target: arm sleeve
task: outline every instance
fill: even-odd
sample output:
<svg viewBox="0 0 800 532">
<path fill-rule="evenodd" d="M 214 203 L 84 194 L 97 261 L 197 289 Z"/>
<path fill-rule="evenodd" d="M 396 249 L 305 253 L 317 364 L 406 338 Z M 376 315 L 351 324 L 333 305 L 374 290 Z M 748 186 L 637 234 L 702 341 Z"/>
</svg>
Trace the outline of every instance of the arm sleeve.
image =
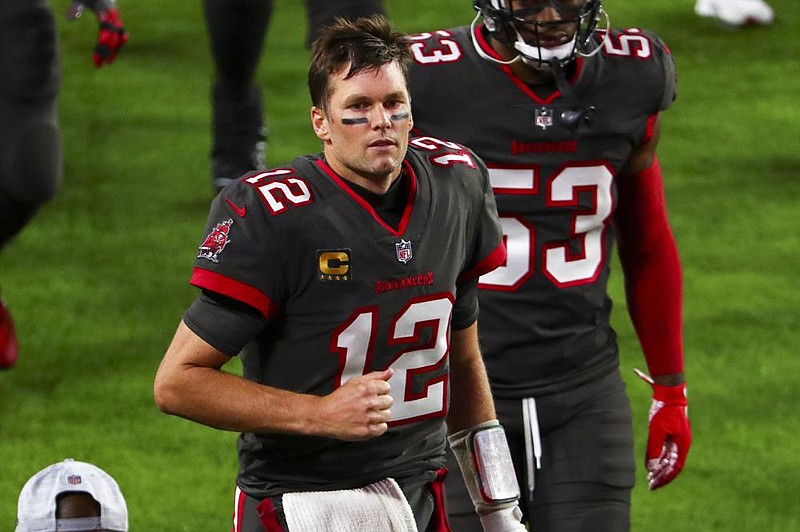
<svg viewBox="0 0 800 532">
<path fill-rule="evenodd" d="M 212 292 L 204 291 L 185 312 L 183 319 L 184 323 L 196 334 L 212 346 L 228 356 L 234 356 L 238 354 L 247 342 L 258 334 L 267 323 L 260 312 L 255 309 L 230 298 Z"/>
<path fill-rule="evenodd" d="M 479 311 L 478 300 L 478 279 L 474 278 L 457 285 L 456 300 L 454 305 L 452 325 L 452 330 L 460 330 L 465 329 L 477 320 Z"/>
<path fill-rule="evenodd" d="M 644 353 L 650 373 L 654 376 L 682 372 L 684 367 L 682 328 L 682 272 L 675 239 L 668 223 L 664 193 L 663 178 L 658 159 L 654 158 L 653 163 L 639 174 L 624 176 L 619 183 L 619 206 L 615 218 L 619 237 L 619 255 L 625 278 L 625 289 L 629 313 Z"/>
</svg>

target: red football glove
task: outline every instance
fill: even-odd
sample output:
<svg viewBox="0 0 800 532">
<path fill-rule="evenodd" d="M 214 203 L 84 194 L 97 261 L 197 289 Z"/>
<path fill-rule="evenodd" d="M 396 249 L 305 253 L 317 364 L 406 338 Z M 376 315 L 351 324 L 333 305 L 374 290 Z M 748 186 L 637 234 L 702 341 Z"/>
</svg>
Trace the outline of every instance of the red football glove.
<svg viewBox="0 0 800 532">
<path fill-rule="evenodd" d="M 125 29 L 113 0 L 73 0 L 67 11 L 67 18 L 72 21 L 80 17 L 85 6 L 94 11 L 99 23 L 99 33 L 93 56 L 94 65 L 98 68 L 105 64 L 111 64 L 115 59 L 117 54 L 128 39 L 128 34 Z"/>
<path fill-rule="evenodd" d="M 691 430 L 689 422 L 685 383 L 677 386 L 666 386 L 655 383 L 649 376 L 638 370 L 634 370 L 642 379 L 651 384 L 654 393 L 649 413 L 649 434 L 646 453 L 646 467 L 648 471 L 648 486 L 652 491 L 670 483 L 683 469 L 691 443 Z"/>
</svg>

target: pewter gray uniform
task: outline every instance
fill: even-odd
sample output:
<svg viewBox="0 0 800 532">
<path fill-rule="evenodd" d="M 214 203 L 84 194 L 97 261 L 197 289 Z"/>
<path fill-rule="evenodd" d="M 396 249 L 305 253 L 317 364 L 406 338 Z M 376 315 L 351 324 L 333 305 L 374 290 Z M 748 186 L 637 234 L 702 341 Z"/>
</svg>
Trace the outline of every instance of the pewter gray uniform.
<svg viewBox="0 0 800 532">
<path fill-rule="evenodd" d="M 44 0 L 0 0 L 0 249 L 13 238 L 33 216 L 41 205 L 53 197 L 60 183 L 62 168 L 61 144 L 58 123 L 57 97 L 60 87 L 60 76 L 56 29 L 51 8 Z"/>
<path fill-rule="evenodd" d="M 614 236 L 613 217 L 617 199 L 616 176 L 651 132 L 653 116 L 670 106 L 677 92 L 674 66 L 668 50 L 655 34 L 637 30 L 612 30 L 597 56 L 575 59 L 567 73 L 569 87 L 563 91 L 554 86 L 529 87 L 507 67 L 489 61 L 476 54 L 468 26 L 417 35 L 411 46 L 416 61 L 410 75 L 415 125 L 420 132 L 450 138 L 472 148 L 488 165 L 507 244 L 508 263 L 481 278 L 479 330 L 482 350 L 501 422 L 507 430 L 521 486 L 528 486 L 521 404 L 522 398 L 536 397 L 542 432 L 554 434 L 571 423 L 577 433 L 546 450 L 535 499 L 560 498 L 558 483 L 577 493 L 576 485 L 594 483 L 622 488 L 623 496 L 635 481 L 629 406 L 619 374 L 616 336 L 610 325 L 611 302 L 606 293 Z M 607 407 L 615 416 L 580 436 L 581 404 L 589 404 L 586 396 L 614 395 Z M 484 53 L 497 57 L 478 25 L 475 36 Z M 472 512 L 462 492 L 453 505 L 466 513 Z M 580 447 L 579 455 L 560 460 L 561 450 Z"/>
<path fill-rule="evenodd" d="M 346 489 L 393 476 L 401 486 L 423 475 L 434 475 L 444 464 L 444 420 L 448 407 L 448 368 L 449 330 L 469 327 L 477 317 L 476 277 L 502 262 L 504 248 L 488 177 L 482 162 L 463 147 L 429 138 L 412 139 L 403 167 L 405 207 L 397 225 L 388 224 L 319 157 L 301 157 L 285 168 L 246 175 L 221 193 L 213 203 L 192 279 L 194 285 L 244 304 L 260 313 L 263 321 L 248 335 L 230 339 L 206 306 L 187 312 L 186 325 L 217 348 L 233 356 L 252 338 L 241 354 L 245 377 L 267 385 L 307 394 L 328 395 L 348 377 L 390 367 L 396 369 L 390 381 L 394 401 L 389 429 L 383 436 L 364 442 L 346 442 L 327 438 L 272 434 L 242 434 L 239 440 L 240 471 L 237 484 L 250 496 L 261 499 L 292 491 Z"/>
</svg>

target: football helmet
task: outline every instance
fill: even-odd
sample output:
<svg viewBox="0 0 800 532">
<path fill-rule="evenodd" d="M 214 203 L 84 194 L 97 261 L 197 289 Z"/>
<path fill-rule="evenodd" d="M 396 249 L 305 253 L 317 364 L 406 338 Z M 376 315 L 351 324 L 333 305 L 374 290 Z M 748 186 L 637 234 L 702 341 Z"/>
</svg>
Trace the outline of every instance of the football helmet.
<svg viewBox="0 0 800 532">
<path fill-rule="evenodd" d="M 563 67 L 579 56 L 591 56 L 599 51 L 601 42 L 591 40 L 601 21 L 600 31 L 607 33 L 609 28 L 609 19 L 602 6 L 602 0 L 522 0 L 513 5 L 511 0 L 473 0 L 473 7 L 478 12 L 472 24 L 473 45 L 483 58 L 507 64 L 520 60 L 536 68 L 552 68 L 551 61 L 555 60 Z M 493 37 L 516 52 L 517 56 L 509 61 L 499 61 L 485 53 L 479 46 L 475 37 L 474 26 L 480 18 Z M 553 8 L 558 14 L 558 20 L 536 20 L 537 16 L 546 8 Z"/>
</svg>

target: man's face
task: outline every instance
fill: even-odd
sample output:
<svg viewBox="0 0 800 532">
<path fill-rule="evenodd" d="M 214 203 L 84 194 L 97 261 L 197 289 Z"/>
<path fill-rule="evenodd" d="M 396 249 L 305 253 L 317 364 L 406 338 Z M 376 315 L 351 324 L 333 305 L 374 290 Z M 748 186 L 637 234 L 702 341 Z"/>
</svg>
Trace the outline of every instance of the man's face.
<svg viewBox="0 0 800 532">
<path fill-rule="evenodd" d="M 528 44 L 551 48 L 565 43 L 571 40 L 578 26 L 573 22 L 579 17 L 586 0 L 512 0 L 511 5 L 515 26 Z"/>
<path fill-rule="evenodd" d="M 329 165 L 343 177 L 362 185 L 366 182 L 385 183 L 388 177 L 390 181 L 399 174 L 401 164 L 407 150 L 409 133 L 412 126 L 410 99 L 404 77 L 399 66 L 395 62 L 382 66 L 378 71 L 366 70 L 346 80 L 347 68 L 331 74 L 331 87 L 329 100 L 326 112 L 314 106 L 311 111 L 311 117 L 315 132 L 322 141 L 325 155 Z"/>
</svg>

